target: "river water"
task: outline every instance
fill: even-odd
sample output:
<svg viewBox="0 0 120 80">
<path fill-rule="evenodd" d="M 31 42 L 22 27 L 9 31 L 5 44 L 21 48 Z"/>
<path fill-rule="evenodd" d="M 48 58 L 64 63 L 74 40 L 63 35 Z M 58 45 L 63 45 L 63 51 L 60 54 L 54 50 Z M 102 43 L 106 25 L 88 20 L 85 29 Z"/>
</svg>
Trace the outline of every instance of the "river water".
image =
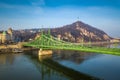
<svg viewBox="0 0 120 80">
<path fill-rule="evenodd" d="M 99 53 L 85 53 L 85 52 L 78 52 L 78 51 L 61 51 L 61 50 L 57 50 L 53 52 L 53 54 L 48 56 L 45 56 L 41 58 L 40 56 L 38 56 L 35 54 L 36 51 L 29 51 L 29 52 L 19 53 L 19 54 L 6 53 L 6 54 L 0 54 L 0 80 L 76 80 L 76 78 L 74 77 L 74 75 L 77 75 L 77 74 L 81 76 L 81 78 L 77 78 L 77 80 L 90 80 L 90 78 L 82 78 L 82 76 L 84 76 L 84 77 L 92 76 L 92 78 L 96 78 L 100 80 L 120 80 L 120 56 L 115 56 L 115 55 L 99 54 Z M 46 64 L 48 62 L 44 63 L 44 59 L 49 59 L 48 64 L 51 64 L 51 65 L 48 65 Z M 58 64 L 60 64 L 60 65 L 56 65 L 56 63 Z M 117 46 L 119 48 L 120 46 L 119 45 Z M 68 74 L 70 72 L 70 75 Z M 73 76 L 71 76 L 71 73 Z M 82 75 L 82 74 L 85 74 L 85 75 Z M 57 66 L 56 68 L 55 66 Z M 76 70 L 77 72 L 75 72 Z M 79 72 L 80 74 L 78 74 Z M 116 48 L 116 45 L 115 45 Z M 54 64 L 55 63 L 55 65 Z"/>
</svg>

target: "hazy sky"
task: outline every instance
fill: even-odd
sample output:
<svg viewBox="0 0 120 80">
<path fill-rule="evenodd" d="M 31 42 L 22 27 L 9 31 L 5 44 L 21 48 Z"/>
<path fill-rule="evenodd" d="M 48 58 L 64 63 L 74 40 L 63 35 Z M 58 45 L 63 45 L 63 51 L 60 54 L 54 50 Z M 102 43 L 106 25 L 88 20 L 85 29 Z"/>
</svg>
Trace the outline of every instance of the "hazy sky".
<svg viewBox="0 0 120 80">
<path fill-rule="evenodd" d="M 79 20 L 82 21 L 99 29 L 101 29 L 111 36 L 116 37 L 120 37 L 120 0 L 0 0 L 0 30 L 7 29 L 10 27 L 16 29 L 35 28 L 39 28 L 44 27 L 42 28 L 51 27 L 58 27 L 72 23 L 78 20 L 77 16 L 78 18 L 79 16 Z"/>
</svg>

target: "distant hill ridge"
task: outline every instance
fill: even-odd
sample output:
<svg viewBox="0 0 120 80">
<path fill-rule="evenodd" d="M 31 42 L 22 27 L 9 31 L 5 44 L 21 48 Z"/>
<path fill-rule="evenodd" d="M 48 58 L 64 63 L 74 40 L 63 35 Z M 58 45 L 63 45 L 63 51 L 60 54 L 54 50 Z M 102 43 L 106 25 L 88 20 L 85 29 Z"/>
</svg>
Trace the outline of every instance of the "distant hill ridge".
<svg viewBox="0 0 120 80">
<path fill-rule="evenodd" d="M 109 36 L 103 31 L 99 29 L 93 27 L 80 21 L 78 21 L 71 24 L 67 25 L 66 25 L 62 27 L 51 29 L 51 34 L 54 36 L 59 38 L 60 39 L 67 41 L 74 42 L 79 42 L 77 43 L 82 42 L 84 41 L 85 42 L 91 41 L 92 42 L 103 41 L 107 41 L 111 39 L 111 37 Z"/>
<path fill-rule="evenodd" d="M 66 25 L 61 27 L 55 28 L 50 28 L 51 32 L 51 35 L 58 38 L 59 39 L 66 41 L 78 43 L 83 42 L 87 42 L 91 41 L 92 42 L 107 41 L 111 39 L 113 39 L 103 31 L 99 29 L 93 27 L 89 25 L 84 23 L 85 22 L 77 21 L 71 24 Z M 14 36 L 16 37 L 17 41 L 30 41 L 28 40 L 33 39 L 37 36 L 35 35 L 39 35 L 39 34 L 42 29 L 45 33 L 46 32 L 50 29 L 48 28 L 41 28 L 43 29 L 39 28 L 35 28 L 37 29 L 28 29 L 18 30 L 14 30 Z"/>
</svg>

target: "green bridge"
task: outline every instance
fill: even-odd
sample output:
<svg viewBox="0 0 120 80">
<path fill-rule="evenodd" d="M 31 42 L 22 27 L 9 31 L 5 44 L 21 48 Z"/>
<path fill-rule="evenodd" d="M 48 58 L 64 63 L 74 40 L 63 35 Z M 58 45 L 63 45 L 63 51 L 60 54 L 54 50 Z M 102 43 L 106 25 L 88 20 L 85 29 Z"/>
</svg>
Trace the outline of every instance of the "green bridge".
<svg viewBox="0 0 120 80">
<path fill-rule="evenodd" d="M 64 50 L 75 50 L 80 51 L 91 52 L 100 53 L 109 54 L 120 55 L 120 49 L 116 48 L 112 48 L 98 47 L 91 46 L 90 43 L 88 46 L 84 46 L 83 43 L 79 44 L 79 45 L 72 43 L 61 40 L 59 40 L 56 38 L 50 35 L 50 32 L 47 33 L 49 34 L 43 34 L 43 32 L 40 36 L 40 37 L 33 41 L 29 42 L 26 44 L 23 45 L 25 46 L 29 46 L 37 48 L 48 49 L 53 49 L 51 50 L 56 49 L 57 49 L 61 50 L 59 49 Z"/>
<path fill-rule="evenodd" d="M 71 49 L 81 47 L 81 46 L 74 45 L 73 43 L 62 41 L 64 40 L 58 40 L 58 39 L 54 37 L 49 34 L 44 34 L 42 33 L 40 37 L 35 40 L 30 42 L 24 45 L 29 46 L 30 46 L 38 48 L 47 49 Z"/>
</svg>

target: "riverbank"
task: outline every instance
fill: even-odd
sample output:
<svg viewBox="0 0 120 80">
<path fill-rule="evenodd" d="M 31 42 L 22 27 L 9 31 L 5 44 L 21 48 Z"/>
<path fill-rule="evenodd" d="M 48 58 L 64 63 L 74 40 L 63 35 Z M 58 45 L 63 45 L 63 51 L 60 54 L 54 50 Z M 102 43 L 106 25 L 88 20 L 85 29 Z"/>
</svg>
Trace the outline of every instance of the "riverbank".
<svg viewBox="0 0 120 80">
<path fill-rule="evenodd" d="M 74 43 L 72 44 L 79 45 L 85 45 L 86 47 L 86 45 L 99 46 L 103 46 L 113 44 L 120 44 L 120 40 L 119 42 L 110 42 L 105 41 L 101 42 L 88 42 L 78 43 Z"/>
<path fill-rule="evenodd" d="M 22 43 L 18 43 L 3 45 L 5 44 L 0 45 L 0 53 L 14 53 L 13 50 L 15 49 L 19 49 L 23 51 L 30 50 L 36 50 L 36 48 L 28 47 L 24 47 L 23 44 L 27 42 L 20 42 Z"/>
<path fill-rule="evenodd" d="M 26 51 L 37 50 L 39 49 L 36 48 L 29 47 L 25 48 L 3 48 L 1 49 L 0 47 L 0 54 L 7 53 L 17 53 L 13 50 L 17 49 L 15 50 L 21 50 L 22 52 Z M 18 51 L 18 53 L 19 53 L 19 52 Z"/>
</svg>

